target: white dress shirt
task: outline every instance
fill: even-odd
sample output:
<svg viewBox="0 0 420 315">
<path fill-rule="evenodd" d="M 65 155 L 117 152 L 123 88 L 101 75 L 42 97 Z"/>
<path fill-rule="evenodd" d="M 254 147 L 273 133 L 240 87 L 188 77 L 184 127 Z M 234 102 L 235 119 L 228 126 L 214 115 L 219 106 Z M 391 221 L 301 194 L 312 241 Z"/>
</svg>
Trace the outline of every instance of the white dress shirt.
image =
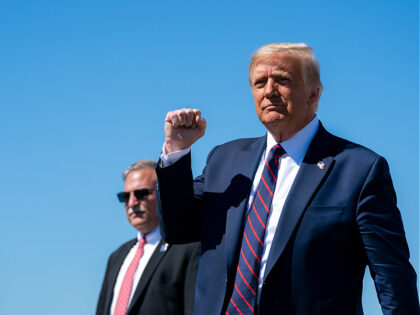
<svg viewBox="0 0 420 315">
<path fill-rule="evenodd" d="M 144 246 L 144 251 L 133 279 L 133 284 L 128 304 L 129 306 L 133 297 L 133 296 L 142 274 L 158 244 L 161 238 L 159 227 L 157 227 L 146 235 L 146 243 Z M 136 252 L 139 245 L 139 240 L 144 236 L 139 231 L 137 237 L 138 241 L 131 249 L 125 259 L 119 271 L 117 279 L 114 288 L 113 298 L 110 310 L 110 315 L 114 315 L 117 300 L 122 283 L 127 270 L 130 264 L 134 257 Z"/>
<path fill-rule="evenodd" d="M 265 234 L 258 288 L 258 300 L 261 291 L 267 262 L 273 239 L 283 208 L 285 202 L 309 146 L 319 127 L 319 121 L 316 115 L 311 122 L 290 138 L 280 143 L 286 153 L 279 159 L 279 169 L 277 182 L 282 184 L 276 185 L 268 219 L 267 229 Z M 268 131 L 266 148 L 263 153 L 254 177 L 252 188 L 248 203 L 248 212 L 249 212 L 262 174 L 266 158 L 272 147 L 278 143 Z M 190 152 L 189 148 L 168 154 L 162 149 L 161 160 L 164 167 L 174 163 L 186 154 Z"/>
</svg>

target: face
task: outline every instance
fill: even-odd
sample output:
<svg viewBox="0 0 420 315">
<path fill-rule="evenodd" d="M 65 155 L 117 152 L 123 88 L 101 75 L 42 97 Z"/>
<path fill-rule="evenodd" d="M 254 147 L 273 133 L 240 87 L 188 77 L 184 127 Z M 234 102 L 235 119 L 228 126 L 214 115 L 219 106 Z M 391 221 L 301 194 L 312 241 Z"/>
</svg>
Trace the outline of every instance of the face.
<svg viewBox="0 0 420 315">
<path fill-rule="evenodd" d="M 125 181 L 124 192 L 131 192 L 128 202 L 125 203 L 125 208 L 127 217 L 131 225 L 143 234 L 147 234 L 158 225 L 158 221 L 156 209 L 156 199 L 154 191 L 143 199 L 138 201 L 132 192 L 132 191 L 143 188 L 154 189 L 156 181 L 156 174 L 154 169 L 148 168 L 130 172 Z"/>
<path fill-rule="evenodd" d="M 270 55 L 261 57 L 256 63 L 251 74 L 251 86 L 254 99 L 257 116 L 275 138 L 279 141 L 287 140 L 312 120 L 315 114 L 316 102 L 318 100 L 320 89 L 306 82 L 303 70 L 302 61 L 295 57 L 283 54 L 284 55 Z"/>
</svg>

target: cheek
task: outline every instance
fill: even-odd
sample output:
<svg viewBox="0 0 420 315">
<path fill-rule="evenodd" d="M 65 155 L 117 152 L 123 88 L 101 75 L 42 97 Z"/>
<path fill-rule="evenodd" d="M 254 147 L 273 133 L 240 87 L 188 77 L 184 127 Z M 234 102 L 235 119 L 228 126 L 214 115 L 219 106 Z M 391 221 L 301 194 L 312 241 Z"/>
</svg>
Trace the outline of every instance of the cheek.
<svg viewBox="0 0 420 315">
<path fill-rule="evenodd" d="M 290 89 L 286 87 L 283 87 L 279 89 L 279 93 L 282 98 L 285 99 L 290 100 L 291 94 L 291 93 Z"/>
<path fill-rule="evenodd" d="M 255 109 L 257 117 L 261 120 L 263 115 L 263 112 L 260 106 L 255 105 Z"/>
<path fill-rule="evenodd" d="M 258 90 L 253 90 L 252 92 L 255 104 L 260 103 L 263 98 L 263 92 Z"/>
<path fill-rule="evenodd" d="M 257 112 L 257 113 L 262 111 L 261 106 L 262 108 L 262 103 L 263 99 L 260 99 L 254 98 L 254 103 L 255 109 Z"/>
<path fill-rule="evenodd" d="M 146 206 L 148 211 L 146 212 L 151 213 L 155 213 L 156 211 L 157 206 L 156 201 L 155 199 L 151 199 L 146 201 L 145 206 Z"/>
</svg>

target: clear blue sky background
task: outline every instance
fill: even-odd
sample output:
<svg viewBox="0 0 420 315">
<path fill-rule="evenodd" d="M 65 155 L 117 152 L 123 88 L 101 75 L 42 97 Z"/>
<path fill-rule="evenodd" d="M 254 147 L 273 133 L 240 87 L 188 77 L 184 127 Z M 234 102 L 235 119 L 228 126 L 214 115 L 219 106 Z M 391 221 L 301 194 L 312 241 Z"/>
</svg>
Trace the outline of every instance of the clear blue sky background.
<svg viewBox="0 0 420 315">
<path fill-rule="evenodd" d="M 321 64 L 324 89 L 319 108 L 319 117 L 329 131 L 369 147 L 388 159 L 415 267 L 419 271 L 419 151 L 418 2 L 413 0 L 333 1 L 155 1 L 5 1 L 0 3 L 0 173 L 0 216 L 0 314 L 93 315 L 108 255 L 123 242 L 135 236 L 115 195 L 124 186 L 120 174 L 126 166 L 141 158 L 157 159 L 163 142 L 163 119 L 167 111 L 183 106 L 200 108 L 208 122 L 207 134 L 193 148 L 193 170 L 196 176 L 201 171 L 208 151 L 215 145 L 234 138 L 262 135 L 265 130 L 256 117 L 247 78 L 249 55 L 262 44 L 281 41 L 305 42 L 313 47 Z M 363 302 L 366 315 L 381 314 L 368 272 Z"/>
</svg>

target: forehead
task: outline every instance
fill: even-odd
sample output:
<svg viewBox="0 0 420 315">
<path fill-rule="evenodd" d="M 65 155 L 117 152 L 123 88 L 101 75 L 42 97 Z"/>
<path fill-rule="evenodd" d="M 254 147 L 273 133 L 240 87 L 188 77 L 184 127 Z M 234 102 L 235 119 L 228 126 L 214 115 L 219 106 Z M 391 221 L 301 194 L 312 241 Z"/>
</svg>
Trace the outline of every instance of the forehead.
<svg viewBox="0 0 420 315">
<path fill-rule="evenodd" d="M 127 176 L 125 182 L 124 190 L 127 191 L 135 189 L 148 188 L 152 188 L 155 184 L 157 179 L 155 170 L 150 168 L 145 168 L 143 169 L 130 172 Z"/>
<path fill-rule="evenodd" d="M 253 76 L 265 75 L 268 72 L 272 72 L 285 73 L 295 77 L 302 76 L 302 61 L 298 57 L 287 54 L 273 54 L 260 57 L 255 61 L 252 72 Z"/>
</svg>

